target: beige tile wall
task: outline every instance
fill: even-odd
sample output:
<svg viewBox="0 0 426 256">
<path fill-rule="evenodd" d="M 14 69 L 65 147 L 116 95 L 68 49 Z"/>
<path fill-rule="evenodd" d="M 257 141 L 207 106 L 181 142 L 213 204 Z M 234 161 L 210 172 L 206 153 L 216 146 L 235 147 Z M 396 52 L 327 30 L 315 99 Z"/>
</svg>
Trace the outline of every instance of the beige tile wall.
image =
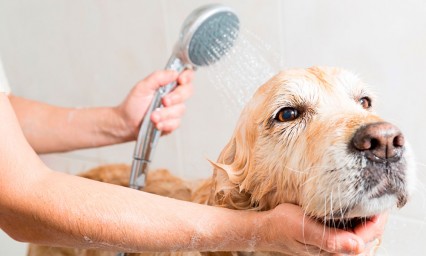
<svg viewBox="0 0 426 256">
<path fill-rule="evenodd" d="M 267 54 L 284 67 L 304 67 L 314 65 L 327 65 L 340 66 L 356 71 L 375 89 L 380 98 L 379 113 L 400 126 L 412 144 L 417 157 L 419 176 L 419 185 L 415 196 L 405 209 L 393 212 L 388 226 L 380 255 L 426 255 L 423 244 L 426 220 L 425 182 L 426 136 L 426 118 L 423 112 L 426 108 L 426 71 L 426 2 L 419 0 L 396 1 L 300 0 L 236 1 L 218 1 L 234 8 L 239 14 L 245 33 L 251 33 L 262 46 L 261 54 Z M 23 96 L 63 106 L 97 106 L 118 104 L 137 80 L 157 69 L 163 68 L 170 54 L 183 20 L 195 7 L 211 2 L 198 0 L 127 1 L 99 0 L 62 0 L 14 1 L 0 0 L 0 53 L 14 93 Z M 172 135 L 162 138 L 156 151 L 153 167 L 165 167 L 184 177 L 197 178 L 210 176 L 210 167 L 205 158 L 215 159 L 231 134 L 237 117 L 238 111 L 212 81 L 210 71 L 200 69 L 195 80 L 195 94 L 188 104 L 187 112 L 181 128 Z M 75 173 L 103 163 L 131 162 L 133 142 L 113 147 L 42 156 L 43 160 L 54 169 L 71 173 Z M 12 241 L 3 234 L 0 237 L 0 255 L 24 255 L 26 245 Z"/>
</svg>

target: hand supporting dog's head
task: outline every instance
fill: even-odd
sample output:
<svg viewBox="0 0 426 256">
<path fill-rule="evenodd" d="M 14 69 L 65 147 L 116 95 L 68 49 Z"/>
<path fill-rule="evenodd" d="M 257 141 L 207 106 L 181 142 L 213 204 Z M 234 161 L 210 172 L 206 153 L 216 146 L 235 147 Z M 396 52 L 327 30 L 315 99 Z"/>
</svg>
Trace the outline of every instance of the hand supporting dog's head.
<svg viewBox="0 0 426 256">
<path fill-rule="evenodd" d="M 408 147 L 402 134 L 396 126 L 386 122 L 373 112 L 374 97 L 365 85 L 354 75 L 346 71 L 335 68 L 315 68 L 290 70 L 279 73 L 260 88 L 243 110 L 233 136 L 215 164 L 215 170 L 212 203 L 230 208 L 243 209 L 267 210 L 285 202 L 298 204 L 303 208 L 307 215 L 325 220 L 344 219 L 372 216 L 396 206 L 401 207 L 405 204 L 413 188 L 415 171 Z"/>
</svg>

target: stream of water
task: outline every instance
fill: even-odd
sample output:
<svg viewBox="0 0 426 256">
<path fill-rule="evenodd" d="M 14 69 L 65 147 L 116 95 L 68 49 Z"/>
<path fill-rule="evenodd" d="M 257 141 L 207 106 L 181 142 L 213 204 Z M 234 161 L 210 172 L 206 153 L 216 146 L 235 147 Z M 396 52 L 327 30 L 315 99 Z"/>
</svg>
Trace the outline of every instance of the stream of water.
<svg viewBox="0 0 426 256">
<path fill-rule="evenodd" d="M 217 89 L 223 100 L 223 104 L 227 105 L 232 114 L 238 113 L 251 97 L 257 89 L 279 71 L 282 65 L 279 52 L 271 50 L 273 49 L 248 30 L 241 30 L 236 41 L 234 46 L 217 62 L 210 65 L 205 71 L 212 85 Z"/>
</svg>

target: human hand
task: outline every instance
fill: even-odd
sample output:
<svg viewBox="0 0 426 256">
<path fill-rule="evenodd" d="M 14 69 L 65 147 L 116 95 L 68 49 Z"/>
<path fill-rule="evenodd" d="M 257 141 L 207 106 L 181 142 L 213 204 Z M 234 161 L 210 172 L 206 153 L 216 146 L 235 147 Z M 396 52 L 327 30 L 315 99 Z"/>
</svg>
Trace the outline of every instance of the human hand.
<svg viewBox="0 0 426 256">
<path fill-rule="evenodd" d="M 360 237 L 365 243 L 365 248 L 362 255 L 368 256 L 372 256 L 377 250 L 381 243 L 381 238 L 384 232 L 384 229 L 388 219 L 389 214 L 388 212 L 375 216 L 364 223 L 360 224 L 354 228 L 353 233 Z"/>
<path fill-rule="evenodd" d="M 193 70 L 186 70 L 179 75 L 176 71 L 166 70 L 154 72 L 147 77 L 136 84 L 130 92 L 122 104 L 118 106 L 117 110 L 130 130 L 131 136 L 133 139 L 137 138 L 140 126 L 143 118 L 147 118 L 145 115 L 158 88 L 177 80 L 177 87 L 162 99 L 163 108 L 155 110 L 150 117 L 156 128 L 164 134 L 168 134 L 178 127 L 185 110 L 184 102 L 192 95 L 192 86 Z"/>
<path fill-rule="evenodd" d="M 262 227 L 259 235 L 262 239 L 260 248 L 255 250 L 273 251 L 277 251 L 291 255 L 370 255 L 370 251 L 375 245 L 378 238 L 382 235 L 387 216 L 386 214 L 374 218 L 354 228 L 353 232 L 328 227 L 304 215 L 303 211 L 299 206 L 290 204 L 281 204 L 274 209 L 268 212 L 267 220 Z"/>
</svg>

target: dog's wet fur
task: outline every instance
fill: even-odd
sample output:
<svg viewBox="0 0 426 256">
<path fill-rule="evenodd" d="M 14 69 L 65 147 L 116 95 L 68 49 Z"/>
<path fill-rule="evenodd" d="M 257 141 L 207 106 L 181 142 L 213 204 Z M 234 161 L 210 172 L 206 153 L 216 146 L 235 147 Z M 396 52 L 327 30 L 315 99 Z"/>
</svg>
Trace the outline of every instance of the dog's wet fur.
<svg viewBox="0 0 426 256">
<path fill-rule="evenodd" d="M 165 170 L 150 172 L 145 191 L 189 201 L 234 209 L 266 211 L 282 203 L 293 203 L 301 206 L 306 215 L 332 227 L 349 229 L 378 214 L 396 207 L 404 207 L 414 187 L 415 169 L 410 149 L 401 131 L 395 126 L 385 121 L 374 112 L 375 96 L 359 78 L 350 72 L 338 68 L 314 67 L 306 69 L 291 69 L 279 73 L 259 88 L 242 112 L 233 135 L 222 151 L 217 161 L 212 162 L 214 169 L 212 177 L 202 182 L 188 182 L 173 176 Z M 130 171 L 128 165 L 106 165 L 87 172 L 81 176 L 101 181 L 127 186 Z M 30 246 L 29 256 L 50 255 L 116 255 L 111 252 L 76 249 L 56 248 L 34 245 Z M 201 254 L 197 252 L 164 253 L 165 254 Z"/>
</svg>

